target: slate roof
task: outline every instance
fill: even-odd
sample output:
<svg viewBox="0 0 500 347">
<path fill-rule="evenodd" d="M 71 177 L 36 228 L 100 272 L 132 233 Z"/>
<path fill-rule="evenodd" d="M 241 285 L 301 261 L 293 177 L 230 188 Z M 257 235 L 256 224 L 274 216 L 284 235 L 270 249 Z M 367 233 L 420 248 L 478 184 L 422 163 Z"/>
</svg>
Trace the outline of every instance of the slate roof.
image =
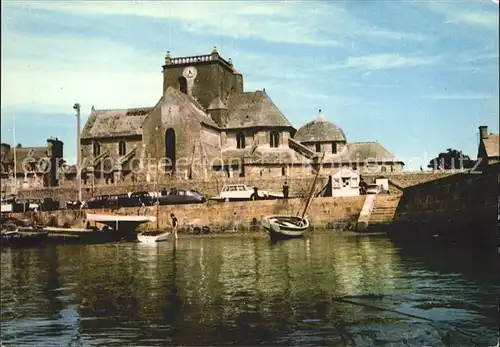
<svg viewBox="0 0 500 347">
<path fill-rule="evenodd" d="M 141 108 L 118 109 L 100 110 L 92 110 L 90 115 L 83 129 L 81 136 L 82 139 L 91 138 L 138 135 L 142 135 L 142 124 L 147 115 L 152 109 L 152 107 L 143 107 Z"/>
<path fill-rule="evenodd" d="M 16 148 L 10 147 L 8 150 L 4 151 L 1 159 L 3 163 L 13 164 L 14 160 L 14 149 L 16 153 L 16 173 L 20 173 L 24 172 L 28 162 L 36 161 L 40 158 L 48 158 L 48 147 L 26 147 Z"/>
<path fill-rule="evenodd" d="M 231 160 L 236 160 L 232 164 L 237 164 L 236 159 L 242 160 L 245 164 L 280 164 L 305 163 L 309 163 L 310 160 L 290 149 L 270 150 L 260 150 L 258 149 L 252 153 L 250 147 L 245 149 L 238 149 L 224 150 L 222 153 L 222 159 L 229 164 L 231 164 Z"/>
<path fill-rule="evenodd" d="M 229 115 L 228 119 L 227 128 L 241 128 L 261 126 L 269 126 L 292 127 L 291 123 L 287 119 L 269 97 L 265 91 L 254 91 L 252 92 L 246 92 L 229 96 L 227 103 Z"/>
<path fill-rule="evenodd" d="M 184 106 L 186 107 L 180 107 L 179 111 L 182 115 L 184 117 L 192 116 L 196 118 L 201 122 L 212 127 L 219 128 L 215 121 L 211 118 L 202 110 L 196 106 L 197 104 L 193 98 L 171 87 L 168 87 L 163 98 L 163 103 L 169 105 L 173 105 Z"/>
<path fill-rule="evenodd" d="M 487 138 L 482 140 L 486 153 L 489 159 L 490 158 L 499 157 L 500 155 L 500 134 L 489 134 Z"/>
<path fill-rule="evenodd" d="M 310 122 L 299 128 L 294 136 L 294 140 L 304 143 L 310 142 L 327 141 L 347 141 L 344 132 L 337 126 L 323 117 L 320 110 L 318 117 L 314 120 Z"/>
<path fill-rule="evenodd" d="M 400 162 L 395 156 L 377 142 L 359 142 L 355 143 L 347 143 L 347 150 L 341 154 L 341 161 L 350 161 L 355 162 L 356 160 L 363 161 L 368 160 L 371 162 L 377 161 L 378 162 Z"/>
</svg>

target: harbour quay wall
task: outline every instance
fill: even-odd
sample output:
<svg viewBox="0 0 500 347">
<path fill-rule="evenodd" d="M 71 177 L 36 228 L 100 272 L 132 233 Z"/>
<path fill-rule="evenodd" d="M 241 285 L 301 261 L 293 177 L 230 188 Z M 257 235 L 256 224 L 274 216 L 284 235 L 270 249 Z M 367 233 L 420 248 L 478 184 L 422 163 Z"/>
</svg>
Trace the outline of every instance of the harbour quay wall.
<svg viewBox="0 0 500 347">
<path fill-rule="evenodd" d="M 493 164 L 483 169 L 481 173 L 460 173 L 405 188 L 399 202 L 394 219 L 390 227 L 389 234 L 398 241 L 431 240 L 448 244 L 459 244 L 492 247 L 496 248 L 498 241 L 498 227 L 500 207 L 499 199 L 500 164 Z"/>
<path fill-rule="evenodd" d="M 208 226 L 214 231 L 246 231 L 260 228 L 260 221 L 263 216 L 278 214 L 295 215 L 303 210 L 305 199 L 298 199 L 284 200 L 268 200 L 237 202 L 226 202 L 220 203 L 210 202 L 202 204 L 178 205 L 168 205 L 158 206 L 159 228 L 170 228 L 170 214 L 174 213 L 178 219 L 180 228 L 186 227 L 188 223 L 194 222 Z M 344 228 L 355 225 L 364 201 L 365 196 L 356 196 L 354 197 L 332 197 L 316 198 L 312 200 L 308 212 L 308 217 L 313 228 Z M 2 218 L 11 217 L 18 219 L 28 219 L 44 225 L 63 227 L 84 227 L 86 223 L 86 213 L 109 213 L 123 215 L 142 215 L 157 216 L 156 206 L 152 207 L 139 207 L 121 208 L 113 210 L 108 209 L 90 210 L 66 210 L 2 214 Z M 156 223 L 150 223 L 148 227 L 156 227 Z"/>
<path fill-rule="evenodd" d="M 209 180 L 177 180 L 163 178 L 159 180 L 156 189 L 160 190 L 165 188 L 194 189 L 208 197 L 217 196 L 224 185 L 238 183 L 256 186 L 260 189 L 281 193 L 284 182 L 288 183 L 291 196 L 300 196 L 307 195 L 314 176 L 306 177 L 283 176 L 270 178 L 266 177 L 257 179 L 253 178 L 213 178 Z M 404 188 L 427 181 L 449 176 L 451 172 L 402 172 L 403 173 L 366 174 L 362 175 L 366 182 L 371 183 L 378 177 L 388 178 L 395 193 L 400 193 Z M 67 201 L 77 199 L 78 195 L 75 182 L 64 182 L 63 186 L 41 188 L 19 189 L 18 194 L 19 199 L 36 199 L 51 198 L 59 202 L 62 207 Z M 82 189 L 82 197 L 85 201 L 93 196 L 126 193 L 136 191 L 155 191 L 154 183 L 141 182 L 134 184 L 113 184 L 93 186 L 85 184 Z M 319 179 L 317 186 L 324 186 L 328 181 L 328 176 L 322 175 Z"/>
</svg>

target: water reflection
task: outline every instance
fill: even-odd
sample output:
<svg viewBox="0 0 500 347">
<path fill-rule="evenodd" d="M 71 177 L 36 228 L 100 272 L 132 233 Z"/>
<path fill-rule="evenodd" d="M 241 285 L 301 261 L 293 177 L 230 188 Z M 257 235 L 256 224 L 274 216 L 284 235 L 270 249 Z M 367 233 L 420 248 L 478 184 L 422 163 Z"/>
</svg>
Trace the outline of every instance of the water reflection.
<svg viewBox="0 0 500 347">
<path fill-rule="evenodd" d="M 389 344 L 409 328 L 413 333 L 406 337 L 408 344 L 446 345 L 448 340 L 460 343 L 493 341 L 496 321 L 490 310 L 496 303 L 498 283 L 460 274 L 460 267 L 451 272 L 434 261 L 397 249 L 389 239 L 347 234 L 318 234 L 307 238 L 269 244 L 268 239 L 256 237 L 192 238 L 152 245 L 132 243 L 80 246 L 56 246 L 38 249 L 21 249 L 2 252 L 1 276 L 2 320 L 2 340 L 19 345 L 30 343 L 45 343 L 93 345 L 117 345 L 130 344 L 153 345 L 221 345 L 228 344 L 251 345 L 259 344 L 276 345 L 304 344 L 315 345 Z M 424 316 L 438 323 L 431 323 L 384 311 L 369 309 L 360 304 L 374 301 L 379 306 Z M 348 296 L 358 297 L 359 305 L 331 301 L 335 297 Z M 453 325 L 442 317 L 449 315 L 460 325 Z M 469 266 L 478 270 L 479 265 L 468 262 Z M 446 257 L 441 254 L 440 261 L 446 263 Z M 494 270 L 481 268 L 486 274 Z M 367 294 L 384 294 L 378 298 Z M 470 305 L 457 305 L 466 300 Z"/>
</svg>

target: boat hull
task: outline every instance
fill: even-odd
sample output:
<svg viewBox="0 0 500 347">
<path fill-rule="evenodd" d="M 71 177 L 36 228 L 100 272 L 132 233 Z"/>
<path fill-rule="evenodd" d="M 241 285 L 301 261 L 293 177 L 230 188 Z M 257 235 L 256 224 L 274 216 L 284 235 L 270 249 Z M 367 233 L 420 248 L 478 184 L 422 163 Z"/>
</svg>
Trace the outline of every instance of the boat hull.
<svg viewBox="0 0 500 347">
<path fill-rule="evenodd" d="M 170 234 L 169 232 L 166 232 L 161 234 L 155 235 L 148 235 L 144 233 L 138 234 L 137 237 L 138 241 L 142 243 L 152 244 L 160 242 L 164 242 L 167 241 Z"/>
<path fill-rule="evenodd" d="M 283 239 L 298 238 L 302 237 L 309 227 L 309 222 L 307 218 L 303 218 L 291 216 L 279 215 L 272 216 L 268 216 L 263 218 L 261 222 L 262 227 L 263 227 L 272 239 Z"/>
<path fill-rule="evenodd" d="M 31 247 L 38 246 L 42 244 L 47 240 L 48 232 L 24 232 L 16 231 L 14 232 L 2 233 L 0 243 L 2 247 Z"/>
</svg>

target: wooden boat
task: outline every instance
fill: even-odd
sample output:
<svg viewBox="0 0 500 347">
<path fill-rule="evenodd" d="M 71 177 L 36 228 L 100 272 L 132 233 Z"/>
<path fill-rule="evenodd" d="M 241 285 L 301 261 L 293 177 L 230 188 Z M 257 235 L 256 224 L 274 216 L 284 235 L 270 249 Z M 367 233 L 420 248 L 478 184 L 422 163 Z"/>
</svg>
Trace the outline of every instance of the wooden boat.
<svg viewBox="0 0 500 347">
<path fill-rule="evenodd" d="M 156 229 L 148 231 L 143 232 L 137 235 L 138 242 L 149 244 L 154 244 L 158 242 L 163 242 L 168 240 L 169 232 L 164 232 L 166 231 L 159 228 L 159 206 L 160 204 L 158 195 L 157 194 L 156 203 Z"/>
<path fill-rule="evenodd" d="M 36 246 L 40 245 L 46 241 L 49 232 L 43 231 L 31 231 L 29 232 L 25 231 L 21 231 L 16 228 L 15 230 L 3 231 L 1 233 L 1 239 L 0 243 L 2 247 L 23 247 Z"/>
<path fill-rule="evenodd" d="M 148 231 L 138 234 L 137 237 L 138 241 L 142 243 L 146 243 L 151 244 L 159 242 L 163 242 L 167 241 L 170 234 L 170 232 L 168 232 L 157 230 L 153 230 L 155 231 Z"/>
<path fill-rule="evenodd" d="M 271 239 L 296 238 L 302 237 L 309 227 L 309 222 L 306 216 L 307 211 L 315 191 L 315 187 L 317 180 L 325 154 L 323 153 L 316 175 L 313 181 L 307 201 L 301 216 L 281 215 L 272 215 L 264 217 L 261 221 L 261 225 L 269 235 Z"/>
</svg>

